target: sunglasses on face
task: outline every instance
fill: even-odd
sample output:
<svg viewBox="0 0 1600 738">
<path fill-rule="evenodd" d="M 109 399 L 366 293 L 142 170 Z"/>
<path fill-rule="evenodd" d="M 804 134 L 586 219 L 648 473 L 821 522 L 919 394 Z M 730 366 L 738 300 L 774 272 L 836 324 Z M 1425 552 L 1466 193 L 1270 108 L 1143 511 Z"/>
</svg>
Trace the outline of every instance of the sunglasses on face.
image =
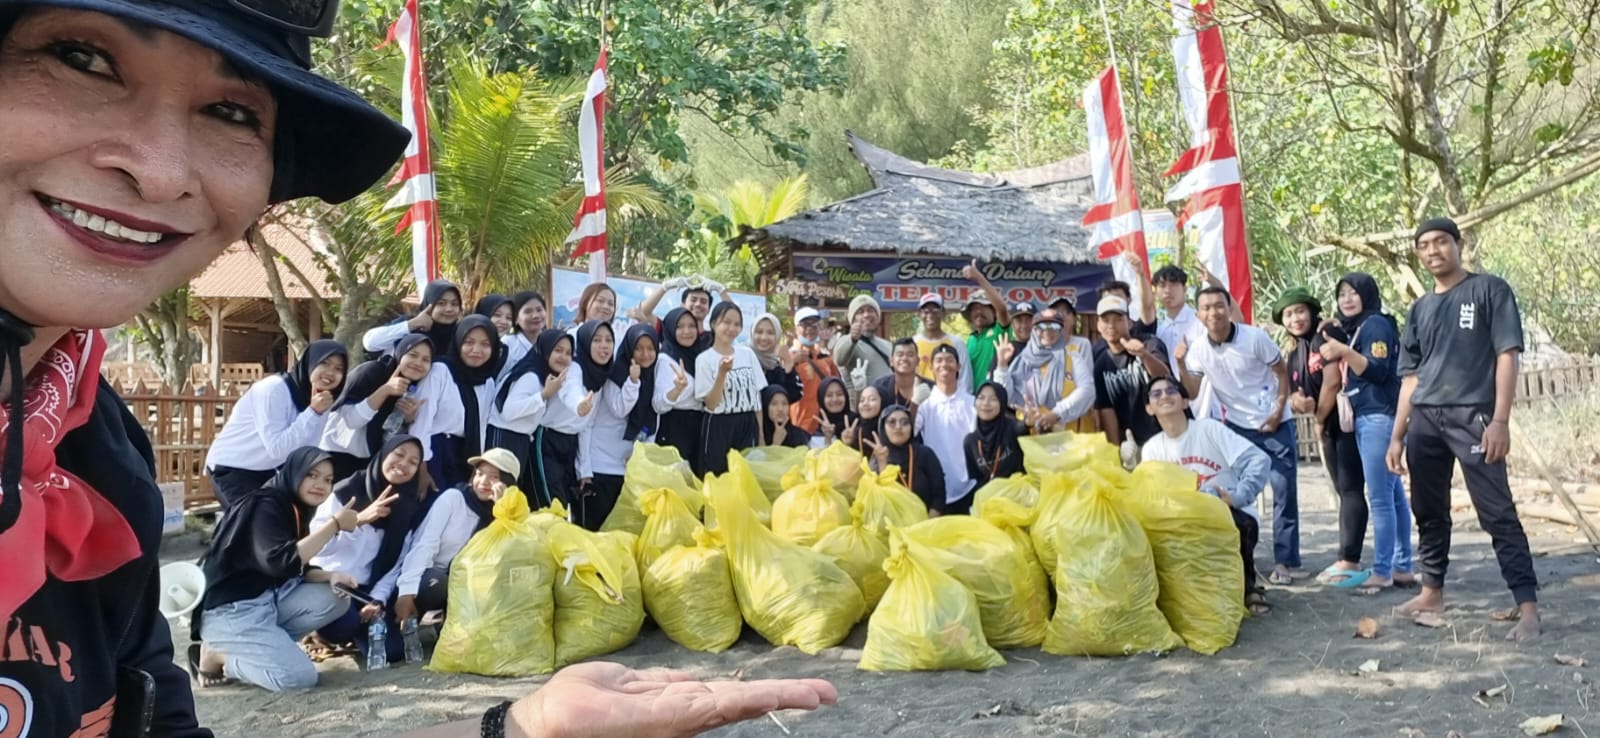
<svg viewBox="0 0 1600 738">
<path fill-rule="evenodd" d="M 898 416 L 887 419 L 884 424 L 888 427 L 907 427 L 913 424 L 909 417 Z"/>
<path fill-rule="evenodd" d="M 289 32 L 311 37 L 326 37 L 330 35 L 337 15 L 338 0 L 208 0 L 214 3 L 223 3 L 250 18 Z"/>
<path fill-rule="evenodd" d="M 1175 387 L 1168 386 L 1166 387 L 1158 387 L 1150 389 L 1149 397 L 1153 400 L 1171 396 L 1176 397 L 1181 395 L 1180 391 Z"/>
<path fill-rule="evenodd" d="M 1062 330 L 1062 326 L 1057 323 L 1036 323 L 1033 327 L 1034 331 L 1045 332 L 1059 332 Z"/>
</svg>

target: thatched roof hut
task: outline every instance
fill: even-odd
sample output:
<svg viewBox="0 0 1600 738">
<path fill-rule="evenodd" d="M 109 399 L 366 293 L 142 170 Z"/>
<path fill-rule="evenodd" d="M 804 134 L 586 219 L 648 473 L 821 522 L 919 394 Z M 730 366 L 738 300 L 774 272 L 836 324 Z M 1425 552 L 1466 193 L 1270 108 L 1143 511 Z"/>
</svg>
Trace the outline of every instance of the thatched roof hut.
<svg viewBox="0 0 1600 738">
<path fill-rule="evenodd" d="M 1092 201 L 1092 180 L 1086 155 L 1029 169 L 991 174 L 956 171 L 915 162 L 846 132 L 849 147 L 873 179 L 873 190 L 744 233 L 734 242 L 749 244 L 765 275 L 776 279 L 777 291 L 836 305 L 846 292 L 819 284 L 818 274 L 795 269 L 796 255 L 927 257 L 942 261 L 977 259 L 996 268 L 1015 263 L 1077 265 L 1075 280 L 1083 284 L 1108 278 L 1110 272 L 1087 245 L 1090 232 L 1079 224 Z M 999 285 L 1003 280 L 1019 287 L 1046 285 L 1029 279 L 990 278 Z M 945 293 L 947 288 L 919 278 L 900 278 L 904 285 L 924 283 Z M 964 291 L 947 294 L 947 299 L 961 302 Z M 867 280 L 855 280 L 854 291 L 863 290 Z"/>
<path fill-rule="evenodd" d="M 1076 157 L 1035 168 L 995 174 L 981 174 L 944 169 L 916 162 L 845 132 L 852 152 L 871 175 L 875 189 L 746 233 L 741 240 L 750 244 L 766 274 L 786 274 L 790 255 L 797 251 L 847 249 L 851 251 L 933 255 L 982 259 L 1047 261 L 1081 263 L 1097 261 L 1087 246 L 1088 231 L 1079 224 L 1093 197 L 1087 156 Z"/>
</svg>

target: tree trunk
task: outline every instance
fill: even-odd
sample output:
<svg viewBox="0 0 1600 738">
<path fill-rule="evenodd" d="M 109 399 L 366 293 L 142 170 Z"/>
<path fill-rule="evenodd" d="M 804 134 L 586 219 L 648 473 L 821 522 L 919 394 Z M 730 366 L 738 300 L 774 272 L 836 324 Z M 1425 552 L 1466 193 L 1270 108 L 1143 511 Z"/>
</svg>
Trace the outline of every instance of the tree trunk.
<svg viewBox="0 0 1600 738">
<path fill-rule="evenodd" d="M 158 369 L 164 381 L 172 388 L 182 388 L 187 382 L 197 342 L 190 330 L 190 294 L 187 287 L 182 287 L 162 296 L 138 317 L 139 330 L 137 340 L 152 350 L 160 363 Z"/>
<path fill-rule="evenodd" d="M 308 346 L 308 338 L 301 329 L 292 302 L 286 295 L 277 266 L 278 253 L 261 236 L 258 230 L 251 229 L 248 234 L 249 240 L 265 271 L 267 286 L 282 328 L 291 348 L 291 355 L 302 355 Z"/>
</svg>

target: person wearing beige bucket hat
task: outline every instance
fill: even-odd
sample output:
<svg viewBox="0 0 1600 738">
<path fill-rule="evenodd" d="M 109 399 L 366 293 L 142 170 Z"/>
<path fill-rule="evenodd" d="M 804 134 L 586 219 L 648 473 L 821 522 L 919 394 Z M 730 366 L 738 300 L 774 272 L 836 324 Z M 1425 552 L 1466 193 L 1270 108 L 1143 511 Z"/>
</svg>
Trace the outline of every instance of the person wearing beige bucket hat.
<svg viewBox="0 0 1600 738">
<path fill-rule="evenodd" d="M 98 376 L 106 347 L 99 330 L 126 323 L 162 294 L 200 273 L 274 204 L 311 196 L 336 204 L 364 191 L 392 168 L 408 143 L 408 132 L 358 95 L 311 71 L 311 38 L 331 34 L 337 0 L 0 0 L 0 260 L 0 516 L 0 618 L 72 658 L 0 660 L 0 684 L 22 700 L 6 703 L 5 730 L 39 738 L 85 735 L 202 737 L 190 688 L 174 658 L 169 625 L 158 609 L 161 508 L 149 441 L 112 388 Z M 629 734 L 647 727 L 682 735 L 789 707 L 812 707 L 837 699 L 833 687 L 822 681 L 711 683 L 687 691 L 680 673 L 638 672 L 613 664 L 589 664 L 561 673 L 519 703 L 495 707 L 481 721 L 484 735 Z M 597 702 L 609 705 L 603 720 L 580 720 L 575 711 Z M 473 722 L 438 728 L 440 736 L 472 731 Z M 693 699 L 706 691 L 718 696 L 697 713 Z M 296 573 L 304 568 L 296 547 L 284 556 Z"/>
</svg>

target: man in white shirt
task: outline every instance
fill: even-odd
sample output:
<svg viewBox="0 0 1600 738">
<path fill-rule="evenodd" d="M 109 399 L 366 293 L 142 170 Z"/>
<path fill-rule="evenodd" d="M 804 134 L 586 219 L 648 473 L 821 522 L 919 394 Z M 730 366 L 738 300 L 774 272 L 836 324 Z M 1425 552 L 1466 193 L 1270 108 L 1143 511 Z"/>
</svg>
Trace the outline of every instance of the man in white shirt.
<svg viewBox="0 0 1600 738">
<path fill-rule="evenodd" d="M 1240 533 L 1241 555 L 1245 576 L 1245 604 L 1253 614 L 1265 614 L 1270 609 L 1257 582 L 1254 553 L 1259 534 L 1259 514 L 1255 503 L 1269 476 L 1270 460 L 1266 454 L 1220 422 L 1206 418 L 1194 419 L 1189 409 L 1188 395 L 1182 384 L 1163 376 L 1152 381 L 1146 393 L 1146 410 L 1161 424 L 1162 432 L 1151 438 L 1142 450 L 1142 461 L 1170 461 L 1198 474 L 1199 492 L 1217 497 L 1226 504 Z"/>
<path fill-rule="evenodd" d="M 1204 332 L 1173 352 L 1183 384 L 1190 395 L 1198 394 L 1202 379 L 1208 382 L 1226 425 L 1267 454 L 1273 462 L 1269 481 L 1274 491 L 1274 568 L 1269 581 L 1280 586 L 1292 583 L 1291 569 L 1300 568 L 1297 493 L 1297 446 L 1288 398 L 1290 383 L 1280 349 L 1264 330 L 1233 321 L 1231 296 L 1221 287 L 1209 286 L 1201 290 L 1197 299 L 1198 313 Z"/>
<path fill-rule="evenodd" d="M 921 436 L 923 442 L 940 460 L 944 473 L 946 499 L 941 514 L 969 514 L 972 503 L 973 482 L 968 474 L 963 446 L 967 435 L 975 430 L 977 421 L 975 399 L 961 379 L 961 363 L 956 347 L 941 345 L 934 349 L 932 358 L 935 386 L 914 414 L 914 432 Z"/>
<path fill-rule="evenodd" d="M 1156 336 L 1173 352 L 1192 333 L 1198 331 L 1199 323 L 1197 312 L 1187 304 L 1187 273 L 1180 267 L 1170 264 L 1160 268 L 1152 275 L 1151 284 L 1160 308 L 1156 312 Z M 1172 355 L 1170 364 L 1175 377 L 1178 373 L 1178 360 Z"/>
<path fill-rule="evenodd" d="M 935 290 L 925 293 L 919 300 L 919 315 L 921 330 L 914 337 L 919 355 L 918 375 L 930 380 L 935 379 L 931 363 L 933 351 L 940 345 L 949 345 L 955 350 L 960 362 L 960 382 L 963 387 L 972 387 L 971 371 L 965 339 L 960 339 L 945 332 L 942 323 L 946 313 L 942 296 Z"/>
</svg>

